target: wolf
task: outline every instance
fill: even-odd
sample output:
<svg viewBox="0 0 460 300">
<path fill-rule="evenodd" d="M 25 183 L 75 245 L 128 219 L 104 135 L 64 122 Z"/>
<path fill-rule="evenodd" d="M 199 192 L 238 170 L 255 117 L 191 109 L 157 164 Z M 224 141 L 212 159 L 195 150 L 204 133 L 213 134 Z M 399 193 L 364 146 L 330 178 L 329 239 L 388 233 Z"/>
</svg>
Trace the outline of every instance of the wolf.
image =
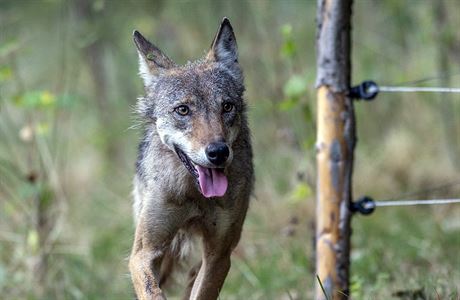
<svg viewBox="0 0 460 300">
<path fill-rule="evenodd" d="M 201 262 L 189 271 L 189 279 L 183 299 L 217 299 L 231 264 L 230 255 L 239 241 L 254 182 L 251 144 L 246 112 L 246 103 L 243 98 L 244 88 L 242 69 L 239 64 L 236 39 L 229 20 L 224 18 L 205 57 L 181 66 L 175 63 L 137 31 L 132 34 L 138 52 L 140 75 L 144 84 L 145 95 L 138 99 L 136 109 L 144 125 L 144 133 L 139 146 L 133 194 L 134 200 L 135 237 L 129 261 L 129 267 L 137 299 L 167 299 L 162 287 L 176 262 L 187 254 L 191 237 L 196 236 L 201 237 L 202 249 Z"/>
</svg>

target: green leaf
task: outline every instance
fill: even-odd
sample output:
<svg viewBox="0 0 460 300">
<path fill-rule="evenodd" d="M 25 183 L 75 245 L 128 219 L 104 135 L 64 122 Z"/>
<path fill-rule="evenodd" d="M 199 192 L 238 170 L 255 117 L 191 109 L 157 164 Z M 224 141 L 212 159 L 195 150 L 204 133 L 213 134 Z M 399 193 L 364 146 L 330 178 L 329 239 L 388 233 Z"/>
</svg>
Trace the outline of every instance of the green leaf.
<svg viewBox="0 0 460 300">
<path fill-rule="evenodd" d="M 54 107 L 56 102 L 56 96 L 48 91 L 32 91 L 26 93 L 22 95 L 16 96 L 13 101 L 18 106 L 26 108 L 47 108 Z"/>
<path fill-rule="evenodd" d="M 10 67 L 6 66 L 1 66 L 0 69 L 0 83 L 8 80 L 12 78 L 12 69 Z"/>
<path fill-rule="evenodd" d="M 313 113 L 311 109 L 311 105 L 308 103 L 302 103 L 302 113 L 304 120 L 308 122 L 312 122 L 313 120 Z"/>
<path fill-rule="evenodd" d="M 312 191 L 308 184 L 301 182 L 303 183 L 299 183 L 294 189 L 291 194 L 291 201 L 292 203 L 296 203 L 300 202 L 304 200 L 312 195 Z"/>
<path fill-rule="evenodd" d="M 286 98 L 286 99 L 279 103 L 279 109 L 282 111 L 287 111 L 291 110 L 296 107 L 298 102 L 298 98 Z"/>
<path fill-rule="evenodd" d="M 361 299 L 363 294 L 363 279 L 360 277 L 356 275 L 353 275 L 351 279 L 350 291 L 352 295 L 358 299 Z"/>
<path fill-rule="evenodd" d="M 288 23 L 289 24 L 284 24 L 281 28 L 281 32 L 284 38 L 287 39 L 292 37 L 292 29 L 293 31 L 292 25 Z"/>
<path fill-rule="evenodd" d="M 296 51 L 296 44 L 294 40 L 293 35 L 292 33 L 293 29 L 291 24 L 286 24 L 281 27 L 281 31 L 283 38 L 283 43 L 281 49 L 281 55 L 287 58 L 291 58 L 295 55 Z"/>
<path fill-rule="evenodd" d="M 302 96 L 307 90 L 307 82 L 304 77 L 304 76 L 297 75 L 293 75 L 286 83 L 283 88 L 284 95 L 289 98 Z"/>
<path fill-rule="evenodd" d="M 39 236 L 37 231 L 35 230 L 31 230 L 28 232 L 27 239 L 27 244 L 31 251 L 31 252 L 35 254 L 38 251 L 39 247 Z"/>
<path fill-rule="evenodd" d="M 51 106 L 55 103 L 56 99 L 55 95 L 52 94 L 48 91 L 43 91 L 40 95 L 40 104 L 43 106 Z"/>
<path fill-rule="evenodd" d="M 293 40 L 286 40 L 283 44 L 281 50 L 281 54 L 284 56 L 289 58 L 294 56 L 296 52 L 296 46 Z"/>
</svg>

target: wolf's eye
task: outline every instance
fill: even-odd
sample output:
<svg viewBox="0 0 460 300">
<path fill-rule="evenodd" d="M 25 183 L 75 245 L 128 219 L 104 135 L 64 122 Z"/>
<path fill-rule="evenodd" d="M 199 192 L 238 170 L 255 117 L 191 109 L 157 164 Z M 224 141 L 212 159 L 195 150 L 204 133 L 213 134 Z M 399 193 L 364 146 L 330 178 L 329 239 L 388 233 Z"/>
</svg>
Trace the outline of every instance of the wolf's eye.
<svg viewBox="0 0 460 300">
<path fill-rule="evenodd" d="M 189 107 L 185 105 L 181 105 L 179 106 L 174 109 L 176 113 L 182 116 L 185 116 L 189 114 Z"/>
<path fill-rule="evenodd" d="M 228 102 L 227 102 L 223 104 L 223 111 L 227 113 L 232 111 L 234 107 L 234 105 Z"/>
</svg>

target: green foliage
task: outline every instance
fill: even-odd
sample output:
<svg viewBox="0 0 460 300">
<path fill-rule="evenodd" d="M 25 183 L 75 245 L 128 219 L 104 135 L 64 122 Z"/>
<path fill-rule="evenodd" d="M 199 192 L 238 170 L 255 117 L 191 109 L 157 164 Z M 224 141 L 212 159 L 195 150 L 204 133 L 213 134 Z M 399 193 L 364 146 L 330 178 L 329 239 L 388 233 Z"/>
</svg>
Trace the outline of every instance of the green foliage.
<svg viewBox="0 0 460 300">
<path fill-rule="evenodd" d="M 67 108 L 74 105 L 78 102 L 78 96 L 66 94 L 62 95 L 56 95 L 49 91 L 45 90 L 43 91 L 30 91 L 23 94 L 18 95 L 13 98 L 13 103 L 17 106 L 21 108 L 33 110 L 35 111 L 40 110 L 54 109 L 58 107 L 63 108 Z"/>
<path fill-rule="evenodd" d="M 6 66 L 0 66 L 0 83 L 8 80 L 12 78 L 12 71 L 10 67 Z"/>
<path fill-rule="evenodd" d="M 314 128 L 314 121 L 311 104 L 308 97 L 308 89 L 311 85 L 312 76 L 307 73 L 299 74 L 292 67 L 296 59 L 296 50 L 297 46 L 293 36 L 293 27 L 289 24 L 284 24 L 281 29 L 283 40 L 281 51 L 282 56 L 290 71 L 289 76 L 283 86 L 283 93 L 284 99 L 279 104 L 279 109 L 283 112 L 288 114 L 297 113 L 293 119 L 297 122 L 299 117 L 304 122 L 302 125 L 303 128 L 298 131 L 300 142 L 306 149 L 310 149 L 314 143 L 314 133 L 312 130 L 309 134 L 305 134 L 304 127 Z"/>
<path fill-rule="evenodd" d="M 297 48 L 294 40 L 293 33 L 292 34 L 293 29 L 291 24 L 286 24 L 281 27 L 281 31 L 284 41 L 281 50 L 281 54 L 286 58 L 291 58 L 295 56 Z"/>
<path fill-rule="evenodd" d="M 0 47 L 0 58 L 2 58 L 6 57 L 12 53 L 16 52 L 20 47 L 20 45 L 17 40 L 13 39 L 12 39 L 2 43 L 2 45 Z"/>
<path fill-rule="evenodd" d="M 240 246 L 236 249 L 230 274 L 222 292 L 221 299 L 312 299 L 315 282 L 311 224 L 314 220 L 316 112 L 315 102 L 315 1 L 223 1 L 202 0 L 193 2 L 175 1 L 132 2 L 120 1 L 89 1 L 87 10 L 76 7 L 86 1 L 1 1 L 0 8 L 0 296 L 6 299 L 130 299 L 133 295 L 126 262 L 133 238 L 130 193 L 139 129 L 127 130 L 134 124 L 132 108 L 143 87 L 137 73 L 137 55 L 131 37 L 132 29 L 139 29 L 178 63 L 200 56 L 208 46 L 222 16 L 227 15 L 232 21 L 238 41 L 241 63 L 245 71 L 246 89 L 255 154 L 257 185 Z M 391 299 L 394 292 L 423 290 L 429 299 L 457 299 L 460 291 L 460 247 L 459 206 L 426 208 L 380 208 L 369 218 L 357 216 L 353 219 L 351 292 L 353 299 Z M 386 198 L 457 180 L 459 173 L 446 150 L 459 137 L 446 134 L 441 125 L 447 118 L 436 95 L 406 95 L 382 93 L 371 105 L 356 103 L 359 142 L 355 156 L 354 193 Z M 438 33 L 432 14 L 432 2 L 392 1 L 358 1 L 354 4 L 353 39 L 353 82 L 371 78 L 382 84 L 392 85 L 436 74 L 438 41 L 454 46 L 458 44 L 459 20 L 456 16 L 456 3 L 447 1 L 446 29 Z M 460 192 L 458 185 L 437 191 L 418 194 L 420 198 L 457 197 Z M 449 100 L 451 127 L 460 132 L 458 96 Z M 44 258 L 47 267 L 41 279 L 35 263 Z M 458 56 L 455 51 L 448 56 L 453 70 L 458 67 Z M 450 77 L 452 86 L 460 86 L 460 75 Z M 179 295 L 179 287 L 172 294 Z"/>
<path fill-rule="evenodd" d="M 313 193 L 309 185 L 303 182 L 302 182 L 296 185 L 291 194 L 291 202 L 294 203 L 298 203 L 307 199 L 311 197 Z"/>
</svg>

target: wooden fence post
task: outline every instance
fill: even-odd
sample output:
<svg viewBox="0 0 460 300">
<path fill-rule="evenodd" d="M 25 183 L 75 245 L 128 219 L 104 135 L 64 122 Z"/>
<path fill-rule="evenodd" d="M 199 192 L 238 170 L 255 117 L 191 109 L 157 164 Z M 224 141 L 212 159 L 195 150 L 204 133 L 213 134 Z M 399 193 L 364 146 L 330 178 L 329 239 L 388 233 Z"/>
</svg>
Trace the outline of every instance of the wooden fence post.
<svg viewBox="0 0 460 300">
<path fill-rule="evenodd" d="M 316 272 L 325 290 L 316 282 L 316 299 L 326 299 L 326 293 L 328 299 L 346 299 L 349 292 L 350 236 L 351 232 L 350 227 L 351 216 L 349 205 L 352 199 L 352 185 L 353 153 L 355 145 L 355 120 L 353 102 L 347 95 L 350 84 L 350 58 L 351 46 L 350 41 L 352 0 L 318 0 L 317 17 L 317 142 L 317 174 L 316 253 Z"/>
</svg>

